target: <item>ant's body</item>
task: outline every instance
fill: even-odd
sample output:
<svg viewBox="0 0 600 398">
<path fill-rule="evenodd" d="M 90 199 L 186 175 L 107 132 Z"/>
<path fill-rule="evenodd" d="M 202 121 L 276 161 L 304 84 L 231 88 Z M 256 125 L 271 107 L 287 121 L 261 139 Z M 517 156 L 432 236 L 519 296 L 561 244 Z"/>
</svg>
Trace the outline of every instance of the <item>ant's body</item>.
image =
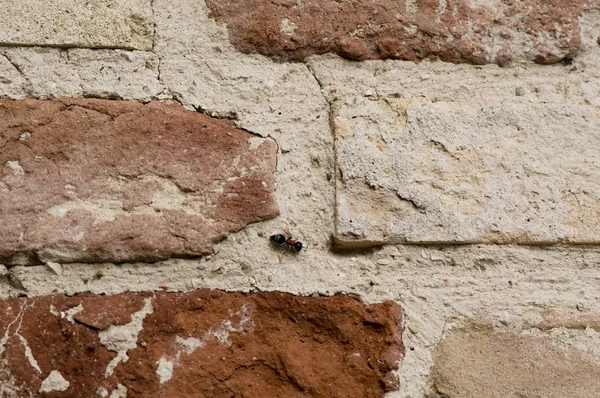
<svg viewBox="0 0 600 398">
<path fill-rule="evenodd" d="M 270 239 L 272 242 L 284 247 L 286 251 L 291 248 L 296 252 L 300 252 L 304 246 L 301 242 L 293 240 L 291 236 L 287 237 L 282 234 L 271 235 Z"/>
</svg>

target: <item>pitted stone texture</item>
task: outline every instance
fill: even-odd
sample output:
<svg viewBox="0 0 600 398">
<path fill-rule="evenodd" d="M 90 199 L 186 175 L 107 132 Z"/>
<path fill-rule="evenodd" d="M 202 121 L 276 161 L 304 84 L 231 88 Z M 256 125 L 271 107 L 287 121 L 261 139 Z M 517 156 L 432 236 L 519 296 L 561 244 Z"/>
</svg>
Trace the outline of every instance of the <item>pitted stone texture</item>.
<svg viewBox="0 0 600 398">
<path fill-rule="evenodd" d="M 59 295 L 36 298 L 20 298 L 0 301 L 0 353 L 0 385 L 18 390 L 21 396 L 34 396 L 51 372 L 58 372 L 70 386 L 63 391 L 54 391 L 56 397 L 91 397 L 97 392 L 127 391 L 127 397 L 237 396 L 260 397 L 278 396 L 351 397 L 383 397 L 385 392 L 397 389 L 397 378 L 392 374 L 405 352 L 401 340 L 401 309 L 391 301 L 366 306 L 359 298 L 346 296 L 320 297 L 304 297 L 281 293 L 241 294 L 207 290 L 186 293 L 124 294 L 107 298 L 121 306 L 104 305 L 106 297 L 86 294 L 72 297 Z M 126 337 L 135 343 L 125 351 L 126 360 L 117 362 L 111 375 L 104 371 L 115 363 L 117 354 L 108 349 Z M 114 328 L 108 320 L 139 317 L 142 306 L 148 309 L 141 315 L 142 330 L 121 322 L 121 334 L 109 332 Z M 76 315 L 73 322 L 64 314 L 74 308 L 84 308 L 77 315 L 86 313 L 86 322 Z M 100 339 L 99 334 L 110 335 L 112 340 Z"/>
<path fill-rule="evenodd" d="M 205 115 L 184 110 L 180 105 L 156 102 L 146 105 L 135 102 L 63 99 L 54 101 L 0 101 L 1 166 L 0 177 L 0 237 L 0 259 L 7 264 L 30 264 L 39 261 L 150 261 L 174 257 L 194 256 L 211 253 L 213 243 L 250 223 L 272 218 L 279 212 L 271 195 L 276 161 L 276 144 L 232 127 L 228 122 L 213 119 Z"/>
<path fill-rule="evenodd" d="M 480 105 L 472 103 L 419 103 L 393 99 L 375 101 L 355 96 L 334 107 L 334 122 L 338 168 L 336 239 L 342 244 L 359 245 L 394 242 L 510 243 L 600 242 L 600 156 L 600 109 L 594 106 L 574 105 L 522 105 L 512 104 Z"/>
<path fill-rule="evenodd" d="M 74 2 L 63 0 L 37 0 L 25 2 L 17 0 L 3 0 L 0 4 L 0 45 L 32 45 L 65 47 L 120 48 L 146 50 L 152 49 L 153 24 L 151 4 L 151 0 L 131 0 L 115 2 L 104 0 L 88 2 Z"/>
<path fill-rule="evenodd" d="M 471 65 L 424 61 L 418 64 L 402 61 L 388 61 L 384 62 L 368 61 L 359 63 L 350 61 L 331 55 L 311 57 L 308 63 L 321 83 L 323 95 L 331 102 L 353 96 L 364 96 L 373 99 L 392 97 L 415 101 L 443 102 L 471 102 L 475 97 L 478 103 L 487 103 L 491 104 L 508 102 L 528 104 L 534 102 L 563 104 L 567 102 L 582 103 L 600 106 L 600 68 L 595 67 L 600 63 L 600 48 L 576 58 L 569 67 L 562 64 L 550 65 L 516 65 L 512 67 L 500 67 L 496 65 L 488 65 L 473 67 Z M 596 17 L 600 21 L 600 11 Z"/>
<path fill-rule="evenodd" d="M 600 388 L 600 366 L 591 354 L 575 347 L 564 348 L 557 345 L 547 337 L 527 332 L 517 333 L 513 332 L 495 331 L 490 328 L 461 328 L 448 331 L 434 352 L 433 380 L 437 391 L 441 394 L 450 397 L 481 398 L 504 397 L 567 397 L 580 398 L 596 396 Z"/>
<path fill-rule="evenodd" d="M 110 99 L 133 99 L 147 102 L 159 95 L 164 88 L 158 79 L 158 56 L 152 53 L 142 51 L 71 49 L 12 47 L 0 48 L 0 98 L 20 99 L 33 97 L 42 99 L 60 97 L 88 97 Z"/>
<path fill-rule="evenodd" d="M 398 59 L 418 61 L 434 56 L 445 61 L 476 64 L 495 63 L 503 64 L 513 60 L 531 60 L 541 63 L 554 63 L 576 54 L 581 43 L 579 19 L 589 2 L 585 0 L 567 2 L 534 0 L 484 2 L 463 0 L 438 1 L 390 0 L 339 2 L 328 0 L 306 2 L 291 0 L 270 1 L 266 0 L 206 0 L 213 17 L 227 25 L 232 43 L 242 52 L 252 52 L 294 60 L 302 60 L 311 55 L 333 52 L 351 60 L 385 59 Z"/>
</svg>

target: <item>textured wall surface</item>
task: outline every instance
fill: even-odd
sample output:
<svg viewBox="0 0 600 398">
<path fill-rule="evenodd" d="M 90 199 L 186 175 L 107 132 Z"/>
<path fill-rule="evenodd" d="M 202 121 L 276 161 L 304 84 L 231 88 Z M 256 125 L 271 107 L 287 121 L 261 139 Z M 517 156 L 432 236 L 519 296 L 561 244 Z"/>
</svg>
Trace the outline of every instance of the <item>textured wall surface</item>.
<svg viewBox="0 0 600 398">
<path fill-rule="evenodd" d="M 411 0 L 401 1 L 189 0 L 68 3 L 64 0 L 0 3 L 0 397 L 173 397 L 277 396 L 425 398 L 498 397 L 600 397 L 600 5 L 597 1 Z M 301 252 L 269 240 L 279 233 L 303 243 Z"/>
</svg>

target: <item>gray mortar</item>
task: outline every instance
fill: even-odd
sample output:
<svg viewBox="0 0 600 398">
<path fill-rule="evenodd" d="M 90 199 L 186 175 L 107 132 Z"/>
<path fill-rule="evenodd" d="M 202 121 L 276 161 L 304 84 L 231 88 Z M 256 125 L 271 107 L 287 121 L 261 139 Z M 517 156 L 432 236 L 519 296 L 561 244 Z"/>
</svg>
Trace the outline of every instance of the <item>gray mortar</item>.
<svg viewBox="0 0 600 398">
<path fill-rule="evenodd" d="M 62 264 L 62 275 L 57 275 L 45 266 L 15 266 L 0 274 L 0 298 L 88 292 L 110 294 L 132 291 L 188 291 L 200 288 L 213 288 L 231 291 L 281 291 L 305 295 L 358 294 L 370 303 L 391 299 L 406 309 L 404 340 L 408 351 L 399 371 L 401 391 L 387 394 L 389 398 L 435 396 L 429 375 L 433 350 L 446 330 L 483 315 L 496 329 L 528 329 L 531 333 L 547 335 L 560 346 L 576 346 L 591 353 L 600 364 L 600 331 L 540 327 L 542 310 L 566 316 L 598 316 L 597 304 L 600 297 L 600 248 L 580 246 L 524 246 L 504 245 L 422 246 L 394 245 L 341 253 L 330 247 L 334 226 L 334 163 L 333 140 L 329 124 L 329 104 L 348 95 L 387 97 L 397 93 L 432 101 L 440 99 L 454 101 L 477 98 L 496 101 L 556 102 L 560 101 L 589 102 L 598 105 L 600 50 L 595 42 L 600 26 L 600 14 L 594 10 L 583 16 L 584 50 L 571 66 L 520 64 L 505 68 L 425 62 L 419 65 L 394 61 L 348 62 L 333 56 L 314 57 L 305 64 L 280 64 L 259 55 L 243 55 L 234 51 L 228 41 L 226 29 L 208 18 L 203 1 L 184 1 L 176 10 L 168 0 L 155 0 L 152 6 L 156 25 L 153 51 L 130 53 L 143 65 L 141 74 L 116 50 L 0 47 L 0 96 L 11 98 L 65 96 L 91 96 L 141 100 L 178 99 L 189 109 L 198 109 L 212 116 L 233 118 L 237 125 L 255 134 L 274 138 L 279 146 L 275 196 L 282 213 L 276 219 L 249 226 L 216 245 L 213 255 L 197 259 L 175 259 L 153 264 Z M 287 229 L 308 248 L 296 255 L 271 246 L 268 237 Z M 102 66 L 109 67 L 107 74 L 94 73 Z"/>
</svg>

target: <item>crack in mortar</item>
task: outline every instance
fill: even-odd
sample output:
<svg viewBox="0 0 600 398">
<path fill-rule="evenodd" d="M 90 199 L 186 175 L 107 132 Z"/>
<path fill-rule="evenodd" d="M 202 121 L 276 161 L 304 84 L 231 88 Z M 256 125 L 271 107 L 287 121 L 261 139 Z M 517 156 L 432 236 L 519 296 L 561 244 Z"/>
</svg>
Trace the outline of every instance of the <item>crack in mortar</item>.
<svg viewBox="0 0 600 398">
<path fill-rule="evenodd" d="M 157 57 L 157 79 L 158 83 L 164 87 L 161 76 L 161 55 L 157 53 L 156 49 L 157 35 L 158 28 L 157 27 L 155 5 L 156 0 L 151 0 L 150 7 L 151 7 L 153 24 L 152 47 L 150 51 L 153 54 Z"/>
<path fill-rule="evenodd" d="M 3 57 L 7 59 L 7 60 L 22 76 L 27 79 L 27 78 L 21 67 L 15 62 L 7 55 L 6 54 L 2 54 Z"/>
<path fill-rule="evenodd" d="M 333 248 L 335 249 L 336 244 L 335 233 L 339 218 L 337 202 L 338 194 L 337 190 L 338 184 L 337 185 L 338 178 L 341 178 L 341 171 L 338 166 L 338 161 L 336 148 L 335 129 L 334 124 L 333 103 L 328 100 L 326 95 L 323 93 L 324 85 L 314 68 L 308 62 L 304 62 L 307 69 L 318 84 L 320 93 L 323 98 L 325 104 L 327 104 L 327 112 L 329 131 L 332 138 L 332 143 L 333 173 L 332 180 L 333 178 L 333 205 L 334 209 L 333 214 L 333 226 L 331 229 L 334 233 L 334 239 L 332 239 Z"/>
</svg>

